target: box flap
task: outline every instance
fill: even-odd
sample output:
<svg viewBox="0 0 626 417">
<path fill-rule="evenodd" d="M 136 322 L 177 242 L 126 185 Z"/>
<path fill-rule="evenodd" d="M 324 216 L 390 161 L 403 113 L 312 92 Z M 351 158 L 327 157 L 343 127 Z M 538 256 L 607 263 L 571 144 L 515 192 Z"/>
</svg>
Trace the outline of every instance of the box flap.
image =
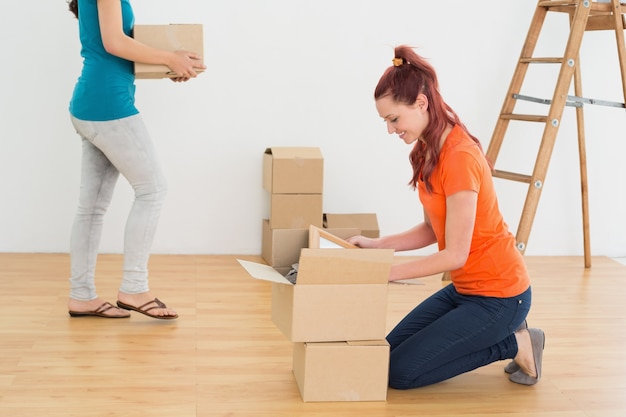
<svg viewBox="0 0 626 417">
<path fill-rule="evenodd" d="M 322 249 L 304 248 L 301 252 L 298 274 L 298 285 L 303 284 L 376 284 L 387 283 L 394 254 L 394 249 Z"/>
<path fill-rule="evenodd" d="M 271 147 L 266 149 L 265 153 L 272 155 L 274 159 L 294 159 L 298 158 L 313 159 L 322 159 L 322 156 L 320 148 L 314 147 Z"/>
<path fill-rule="evenodd" d="M 309 244 L 309 248 L 343 248 L 354 249 L 358 247 L 339 237 L 334 235 L 326 230 L 324 230 L 314 225 L 309 225 L 309 238 L 308 240 Z"/>
<path fill-rule="evenodd" d="M 250 275 L 254 278 L 267 281 L 290 285 L 294 285 L 289 281 L 276 270 L 270 266 L 258 263 L 237 259 L 237 260 L 248 273 Z"/>
</svg>

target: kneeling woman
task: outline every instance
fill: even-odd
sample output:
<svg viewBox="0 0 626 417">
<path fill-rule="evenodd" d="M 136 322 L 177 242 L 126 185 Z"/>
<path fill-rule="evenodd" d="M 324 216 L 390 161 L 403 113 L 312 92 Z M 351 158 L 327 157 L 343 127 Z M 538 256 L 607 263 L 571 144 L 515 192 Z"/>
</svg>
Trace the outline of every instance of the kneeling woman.
<svg viewBox="0 0 626 417">
<path fill-rule="evenodd" d="M 412 186 L 417 189 L 424 209 L 424 221 L 405 232 L 378 238 L 358 236 L 348 239 L 351 243 L 364 248 L 391 248 L 397 251 L 415 250 L 437 243 L 439 251 L 430 255 L 392 266 L 390 281 L 421 277 L 451 271 L 451 283 L 418 305 L 392 330 L 387 339 L 391 346 L 390 385 L 398 389 L 408 389 L 436 383 L 499 360 L 515 359 L 504 368 L 512 382 L 531 386 L 541 379 L 544 333 L 539 329 L 527 328 L 525 322 L 531 303 L 530 282 L 523 258 L 515 246 L 515 238 L 509 230 L 500 212 L 491 174 L 491 167 L 477 138 L 470 134 L 457 115 L 441 98 L 435 69 L 409 47 L 396 47 L 393 63 L 382 76 L 375 90 L 376 109 L 387 125 L 388 132 L 397 134 L 407 145 L 414 145 L 409 158 L 413 169 Z"/>
</svg>

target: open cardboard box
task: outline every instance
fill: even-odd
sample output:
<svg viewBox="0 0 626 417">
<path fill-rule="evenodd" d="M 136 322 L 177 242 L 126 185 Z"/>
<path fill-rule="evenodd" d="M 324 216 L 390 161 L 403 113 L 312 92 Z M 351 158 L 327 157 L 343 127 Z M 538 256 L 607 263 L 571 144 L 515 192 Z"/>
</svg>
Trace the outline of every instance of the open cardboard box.
<svg viewBox="0 0 626 417">
<path fill-rule="evenodd" d="M 387 293 L 389 275 L 394 253 L 393 249 L 360 249 L 337 237 L 315 226 L 311 226 L 309 232 L 309 247 L 301 250 L 297 280 L 295 285 L 290 282 L 281 274 L 270 266 L 248 261 L 238 260 L 252 277 L 272 282 L 272 321 L 291 342 L 314 342 L 376 340 L 384 339 L 386 331 Z"/>
</svg>

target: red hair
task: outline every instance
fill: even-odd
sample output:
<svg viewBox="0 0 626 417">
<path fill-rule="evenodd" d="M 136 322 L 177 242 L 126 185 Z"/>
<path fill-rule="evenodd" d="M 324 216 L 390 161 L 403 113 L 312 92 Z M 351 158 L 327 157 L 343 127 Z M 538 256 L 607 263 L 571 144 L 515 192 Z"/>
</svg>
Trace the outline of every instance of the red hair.
<svg viewBox="0 0 626 417">
<path fill-rule="evenodd" d="M 416 142 L 410 154 L 409 159 L 413 169 L 413 176 L 409 184 L 415 189 L 419 180 L 423 181 L 428 191 L 432 191 L 430 180 L 433 171 L 439 159 L 441 137 L 448 125 L 458 125 L 473 139 L 482 151 L 479 140 L 470 133 L 460 120 L 458 116 L 443 99 L 439 91 L 439 85 L 435 70 L 426 60 L 415 53 L 412 48 L 403 45 L 395 48 L 395 54 L 394 65 L 388 68 L 380 79 L 374 93 L 374 98 L 377 100 L 383 97 L 390 96 L 394 101 L 408 105 L 414 104 L 419 94 L 424 94 L 428 100 L 429 123 L 422 135 L 421 139 Z"/>
</svg>

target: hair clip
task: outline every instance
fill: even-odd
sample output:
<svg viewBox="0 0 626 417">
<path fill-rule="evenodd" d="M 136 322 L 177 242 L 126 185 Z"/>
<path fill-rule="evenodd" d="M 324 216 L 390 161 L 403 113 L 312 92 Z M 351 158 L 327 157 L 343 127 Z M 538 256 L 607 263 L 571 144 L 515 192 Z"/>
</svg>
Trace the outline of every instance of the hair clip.
<svg viewBox="0 0 626 417">
<path fill-rule="evenodd" d="M 395 67 L 401 66 L 404 62 L 404 59 L 402 58 L 393 58 L 392 62 Z"/>
</svg>

